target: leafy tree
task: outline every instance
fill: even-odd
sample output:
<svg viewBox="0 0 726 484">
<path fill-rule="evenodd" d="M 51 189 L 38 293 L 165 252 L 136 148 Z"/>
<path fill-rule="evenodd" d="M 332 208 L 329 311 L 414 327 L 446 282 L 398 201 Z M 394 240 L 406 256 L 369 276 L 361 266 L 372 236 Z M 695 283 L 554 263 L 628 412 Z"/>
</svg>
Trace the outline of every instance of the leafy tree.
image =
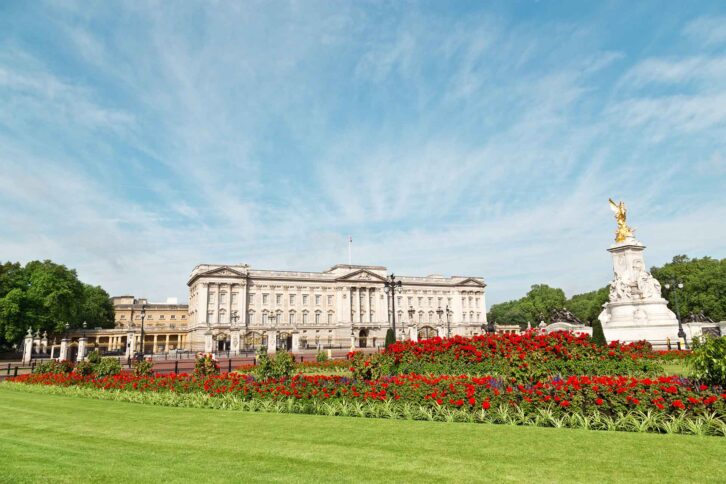
<svg viewBox="0 0 726 484">
<path fill-rule="evenodd" d="M 583 322 L 590 322 L 594 324 L 603 308 L 603 304 L 607 302 L 609 297 L 609 285 L 598 290 L 576 295 L 569 299 L 565 303 L 565 307 L 575 315 L 579 319 Z"/>
<path fill-rule="evenodd" d="M 682 317 L 686 317 L 690 313 L 697 314 L 702 311 L 715 321 L 726 320 L 726 259 L 715 259 L 708 257 L 691 259 L 685 255 L 678 255 L 670 262 L 661 267 L 651 267 L 651 274 L 663 285 L 663 296 L 669 300 L 670 306 L 675 312 L 675 295 L 673 290 L 665 290 L 665 284 L 675 281 L 683 283 L 683 289 L 679 289 L 678 300 L 679 304 L 678 308 Z"/>
<path fill-rule="evenodd" d="M 392 344 L 396 342 L 395 333 L 394 335 L 393 329 L 389 328 L 386 333 L 385 342 L 385 347 L 387 348 Z"/>
<path fill-rule="evenodd" d="M 63 330 L 66 322 L 73 328 L 79 328 L 84 320 L 91 326 L 112 327 L 114 318 L 113 307 L 107 293 L 99 287 L 87 285 L 78 280 L 76 271 L 69 269 L 65 266 L 46 261 L 32 261 L 23 266 L 18 263 L 5 263 L 0 265 L 0 347 L 7 347 L 20 342 L 29 327 L 50 333 Z"/>
<path fill-rule="evenodd" d="M 558 288 L 553 288 L 545 284 L 532 285 L 529 292 L 521 299 L 493 305 L 490 310 L 487 316 L 489 320 L 505 324 L 510 323 L 518 323 L 523 326 L 528 322 L 534 324 L 542 320 L 549 321 L 549 315 L 553 309 L 559 309 L 563 307 L 565 302 L 565 295 L 563 290 Z"/>
<path fill-rule="evenodd" d="M 592 321 L 592 330 L 593 328 L 592 338 L 595 343 L 601 346 L 607 346 L 607 341 L 605 337 L 601 322 L 597 318 Z"/>
</svg>

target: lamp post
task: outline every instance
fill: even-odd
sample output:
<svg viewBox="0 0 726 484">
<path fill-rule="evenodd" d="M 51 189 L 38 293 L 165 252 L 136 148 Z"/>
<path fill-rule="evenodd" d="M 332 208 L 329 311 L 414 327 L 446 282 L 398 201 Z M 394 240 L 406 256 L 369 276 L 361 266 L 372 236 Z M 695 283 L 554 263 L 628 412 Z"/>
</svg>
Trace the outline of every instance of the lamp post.
<svg viewBox="0 0 726 484">
<path fill-rule="evenodd" d="M 87 324 L 85 320 L 82 324 L 83 332 L 83 337 L 85 340 L 86 336 L 86 332 Z"/>
<path fill-rule="evenodd" d="M 438 317 L 439 324 L 443 323 L 442 322 L 442 317 L 444 313 L 444 310 L 440 307 L 437 308 L 436 313 Z M 451 336 L 450 335 L 447 328 L 447 337 Z"/>
<path fill-rule="evenodd" d="M 68 333 L 70 326 L 70 325 L 67 321 L 65 324 L 65 330 L 64 339 L 68 340 Z"/>
<path fill-rule="evenodd" d="M 408 310 L 409 320 L 409 327 L 413 329 L 414 325 L 413 319 L 415 314 L 415 308 L 414 310 L 413 306 L 410 306 Z M 418 333 L 416 330 L 416 334 Z"/>
<path fill-rule="evenodd" d="M 447 333 L 448 337 L 451 337 L 451 331 L 450 324 L 451 316 L 453 315 L 453 311 L 450 309 L 448 305 L 447 305 L 445 309 L 446 314 L 447 328 Z"/>
<path fill-rule="evenodd" d="M 686 349 L 688 349 L 688 346 L 685 332 L 683 328 L 680 314 L 679 310 L 678 295 L 678 290 L 683 288 L 683 283 L 675 280 L 665 284 L 666 290 L 673 290 L 674 297 L 675 301 L 674 301 L 678 323 L 679 328 L 678 331 L 678 349 L 681 350 L 682 341 Z"/>
<path fill-rule="evenodd" d="M 392 272 L 388 277 L 384 283 L 384 291 L 388 294 L 390 303 L 390 312 L 392 320 L 392 327 L 394 335 L 394 339 L 396 336 L 396 326 L 395 297 L 395 293 L 400 293 L 402 290 L 402 285 L 401 281 L 395 279 L 395 276 Z"/>
<path fill-rule="evenodd" d="M 143 359 L 145 353 L 144 348 L 144 331 L 145 309 L 145 305 L 146 307 L 145 303 L 142 307 L 140 315 L 141 315 L 141 327 L 140 342 L 140 346 L 141 358 Z"/>
</svg>

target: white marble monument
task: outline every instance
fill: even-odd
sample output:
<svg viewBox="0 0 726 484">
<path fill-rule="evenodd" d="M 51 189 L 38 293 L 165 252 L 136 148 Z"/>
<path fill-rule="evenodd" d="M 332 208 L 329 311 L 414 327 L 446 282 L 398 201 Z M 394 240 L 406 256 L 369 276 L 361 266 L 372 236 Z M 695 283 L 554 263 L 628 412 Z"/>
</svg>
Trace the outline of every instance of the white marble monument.
<svg viewBox="0 0 726 484">
<path fill-rule="evenodd" d="M 678 339 L 678 321 L 674 313 L 668 308 L 666 299 L 662 298 L 660 283 L 646 270 L 643 255 L 645 246 L 635 238 L 632 229 L 626 225 L 626 210 L 623 202 L 616 204 L 610 199 L 611 207 L 615 213 L 618 225 L 615 242 L 608 250 L 613 256 L 614 277 L 610 284 L 609 302 L 604 304 L 604 308 L 599 316 L 605 336 L 608 341 L 632 342 L 642 340 L 647 340 L 657 347 L 664 347 L 669 339 L 675 344 Z"/>
</svg>

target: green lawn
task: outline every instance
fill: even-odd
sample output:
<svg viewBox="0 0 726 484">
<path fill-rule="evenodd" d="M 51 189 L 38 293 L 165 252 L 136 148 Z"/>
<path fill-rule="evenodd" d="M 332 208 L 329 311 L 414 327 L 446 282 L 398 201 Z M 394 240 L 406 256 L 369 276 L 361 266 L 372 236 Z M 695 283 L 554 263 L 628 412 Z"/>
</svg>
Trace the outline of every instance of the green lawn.
<svg viewBox="0 0 726 484">
<path fill-rule="evenodd" d="M 726 471 L 726 438 L 644 434 L 472 424 L 253 413 L 217 410 L 158 407 L 137 404 L 28 393 L 0 385 L 0 481 L 7 482 L 118 482 L 131 481 L 160 482 L 339 481 L 454 482 L 481 481 L 560 482 L 571 481 L 608 482 L 635 481 L 664 482 L 724 482 Z"/>
<path fill-rule="evenodd" d="M 690 372 L 685 362 L 673 361 L 663 363 L 664 373 L 667 375 L 688 376 Z"/>
</svg>

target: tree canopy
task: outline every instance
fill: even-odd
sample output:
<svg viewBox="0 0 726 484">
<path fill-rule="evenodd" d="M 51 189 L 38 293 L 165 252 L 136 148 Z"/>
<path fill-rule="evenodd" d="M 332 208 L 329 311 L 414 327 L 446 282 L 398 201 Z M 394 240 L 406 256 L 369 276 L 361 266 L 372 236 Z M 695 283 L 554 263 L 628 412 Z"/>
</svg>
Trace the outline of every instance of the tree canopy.
<svg viewBox="0 0 726 484">
<path fill-rule="evenodd" d="M 683 289 L 678 289 L 679 309 L 681 316 L 685 318 L 690 313 L 697 314 L 701 311 L 715 321 L 726 320 L 726 259 L 719 260 L 708 257 L 692 259 L 684 255 L 674 256 L 673 261 L 662 266 L 651 268 L 651 274 L 663 285 L 662 295 L 669 300 L 669 305 L 675 312 L 675 295 L 673 290 L 665 290 L 666 283 L 683 283 Z M 550 324 L 551 309 L 562 309 L 566 308 L 582 321 L 591 323 L 596 320 L 609 296 L 609 285 L 593 291 L 575 295 L 566 300 L 563 290 L 542 284 L 531 286 L 530 291 L 520 299 L 492 305 L 488 314 L 488 319 L 501 324 L 510 324 L 517 323 L 523 326 L 530 322 L 535 325 L 542 320 Z"/>
<path fill-rule="evenodd" d="M 716 321 L 726 320 L 726 259 L 715 259 L 708 257 L 690 259 L 687 255 L 678 255 L 670 262 L 661 267 L 651 267 L 651 274 L 661 283 L 663 296 L 669 300 L 669 305 L 675 312 L 675 295 L 673 290 L 667 290 L 664 286 L 668 283 L 683 283 L 683 288 L 679 289 L 678 298 L 680 315 L 684 318 L 690 313 L 697 314 L 702 311 L 705 315 Z"/>
<path fill-rule="evenodd" d="M 19 342 L 29 327 L 49 332 L 62 331 L 67 322 L 71 328 L 79 328 L 85 320 L 89 327 L 114 327 L 114 310 L 108 294 L 101 287 L 88 285 L 78 279 L 76 271 L 50 261 L 30 261 L 24 266 L 18 263 L 7 262 L 0 265 L 0 347 L 6 347 Z"/>
</svg>

